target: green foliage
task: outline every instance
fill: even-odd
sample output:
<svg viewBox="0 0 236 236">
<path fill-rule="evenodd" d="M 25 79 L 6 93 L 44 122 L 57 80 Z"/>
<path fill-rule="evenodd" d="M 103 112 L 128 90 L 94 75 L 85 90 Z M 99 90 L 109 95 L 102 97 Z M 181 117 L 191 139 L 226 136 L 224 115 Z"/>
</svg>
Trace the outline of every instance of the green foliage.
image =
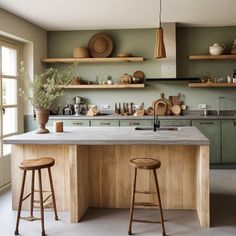
<svg viewBox="0 0 236 236">
<path fill-rule="evenodd" d="M 63 91 L 62 84 L 64 88 L 72 83 L 73 79 L 73 72 L 77 64 L 71 66 L 67 66 L 62 72 L 57 69 L 53 68 L 48 68 L 44 70 L 41 74 L 35 74 L 31 80 L 25 70 L 23 62 L 21 62 L 20 69 L 20 77 L 24 85 L 24 89 L 20 89 L 20 94 L 24 99 L 28 99 L 30 101 L 34 108 L 42 108 L 49 109 L 54 101 L 57 97 L 63 95 Z"/>
</svg>

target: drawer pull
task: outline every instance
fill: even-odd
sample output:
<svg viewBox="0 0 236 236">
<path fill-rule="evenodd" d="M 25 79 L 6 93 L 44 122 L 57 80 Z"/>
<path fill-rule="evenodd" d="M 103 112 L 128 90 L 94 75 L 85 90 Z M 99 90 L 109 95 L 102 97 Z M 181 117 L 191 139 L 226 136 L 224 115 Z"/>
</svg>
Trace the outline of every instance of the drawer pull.
<svg viewBox="0 0 236 236">
<path fill-rule="evenodd" d="M 215 124 L 212 122 L 200 122 L 200 124 Z"/>
<path fill-rule="evenodd" d="M 129 122 L 130 126 L 139 126 L 140 123 L 138 122 L 130 122 L 130 124 Z"/>
<path fill-rule="evenodd" d="M 84 124 L 81 122 L 73 122 L 73 125 L 79 125 L 80 126 Z"/>
<path fill-rule="evenodd" d="M 105 126 L 109 126 L 110 124 L 110 122 L 101 122 L 100 124 Z"/>
<path fill-rule="evenodd" d="M 236 126 L 236 122 L 233 122 L 234 126 Z"/>
</svg>

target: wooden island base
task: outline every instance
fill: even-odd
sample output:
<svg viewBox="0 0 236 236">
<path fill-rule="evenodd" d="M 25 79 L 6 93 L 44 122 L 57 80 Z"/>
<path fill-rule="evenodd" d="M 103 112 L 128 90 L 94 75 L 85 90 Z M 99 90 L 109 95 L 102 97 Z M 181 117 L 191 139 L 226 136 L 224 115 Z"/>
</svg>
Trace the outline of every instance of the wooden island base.
<svg viewBox="0 0 236 236">
<path fill-rule="evenodd" d="M 147 145 L 94 145 L 48 145 L 16 144 L 12 146 L 12 181 L 13 209 L 17 209 L 18 200 L 20 191 L 20 182 L 22 174 L 18 167 L 22 160 L 49 156 L 55 159 L 55 165 L 52 169 L 57 204 L 58 210 L 70 211 L 71 215 L 70 222 L 79 222 L 86 211 L 88 207 L 113 208 L 128 208 L 130 203 L 133 170 L 129 164 L 129 159 L 141 157 L 154 158 L 161 160 L 161 167 L 157 172 L 159 180 L 162 201 L 164 209 L 196 209 L 201 227 L 210 227 L 209 196 L 209 145 Z M 138 176 L 137 189 L 148 190 L 155 191 L 152 173 L 148 171 L 141 171 Z M 152 195 L 137 196 L 137 201 L 156 200 Z M 49 189 L 49 182 L 46 175 L 43 175 L 43 185 L 45 189 Z M 30 191 L 30 185 L 28 181 L 26 184 L 26 191 Z M 24 205 L 24 209 L 27 209 L 27 200 Z"/>
</svg>

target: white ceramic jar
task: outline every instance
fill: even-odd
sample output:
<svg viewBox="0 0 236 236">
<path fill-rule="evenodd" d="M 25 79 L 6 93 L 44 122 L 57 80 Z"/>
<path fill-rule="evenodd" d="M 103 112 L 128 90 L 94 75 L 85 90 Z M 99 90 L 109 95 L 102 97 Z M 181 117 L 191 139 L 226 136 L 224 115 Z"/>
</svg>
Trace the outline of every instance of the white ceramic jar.
<svg viewBox="0 0 236 236">
<path fill-rule="evenodd" d="M 212 46 L 209 46 L 209 53 L 212 55 L 221 55 L 223 52 L 225 48 L 225 45 L 223 44 L 214 43 Z"/>
</svg>

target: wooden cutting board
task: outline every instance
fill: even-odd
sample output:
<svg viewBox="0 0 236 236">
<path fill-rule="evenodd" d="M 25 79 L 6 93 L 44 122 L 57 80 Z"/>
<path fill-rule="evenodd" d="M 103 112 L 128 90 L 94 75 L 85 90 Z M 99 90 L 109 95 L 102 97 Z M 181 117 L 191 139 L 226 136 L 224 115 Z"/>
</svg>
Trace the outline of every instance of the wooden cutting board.
<svg viewBox="0 0 236 236">
<path fill-rule="evenodd" d="M 176 104 L 177 105 L 173 105 L 171 108 L 172 113 L 175 115 L 180 115 L 181 111 L 181 109 L 180 105 Z"/>
<path fill-rule="evenodd" d="M 168 106 L 168 105 L 165 100 L 161 99 L 157 99 L 159 100 L 155 100 L 153 103 L 153 110 L 155 110 L 155 114 L 159 116 L 163 116 L 166 115 L 167 110 Z M 154 105 L 155 103 L 155 107 L 154 109 Z"/>
</svg>

